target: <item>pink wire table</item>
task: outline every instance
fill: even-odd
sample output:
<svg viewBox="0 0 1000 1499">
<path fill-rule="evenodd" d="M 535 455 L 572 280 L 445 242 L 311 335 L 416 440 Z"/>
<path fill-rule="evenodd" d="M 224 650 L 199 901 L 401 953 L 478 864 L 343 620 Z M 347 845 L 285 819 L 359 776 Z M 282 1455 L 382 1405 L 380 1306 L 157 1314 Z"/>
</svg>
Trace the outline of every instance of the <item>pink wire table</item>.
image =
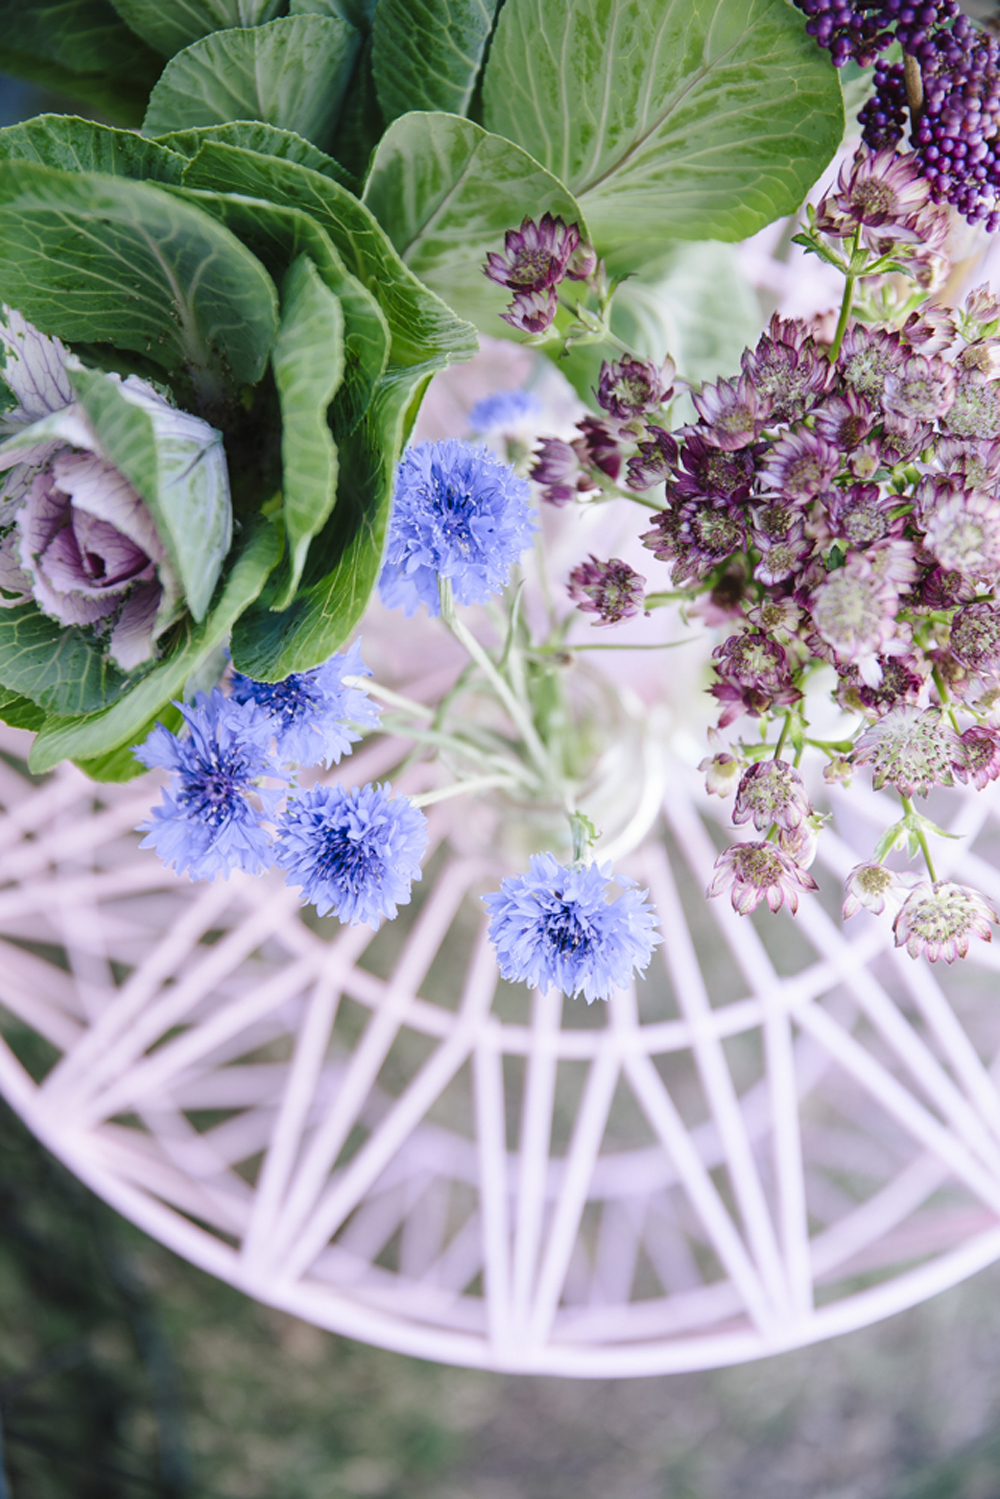
<svg viewBox="0 0 1000 1499">
<path fill-rule="evenodd" d="M 432 849 L 412 917 L 372 932 L 310 917 L 277 878 L 195 884 L 166 872 L 132 832 L 158 789 L 152 776 L 119 788 L 96 786 L 69 765 L 38 783 L 17 767 L 26 736 L 4 729 L 0 767 L 0 1091 L 38 1137 L 99 1195 L 172 1250 L 252 1296 L 331 1330 L 414 1355 L 471 1366 L 582 1377 L 647 1375 L 744 1361 L 857 1328 L 920 1301 L 1000 1257 L 1000 953 L 982 944 L 952 971 L 892 951 L 890 927 L 863 914 L 842 926 L 838 885 L 883 809 L 862 786 L 838 797 L 819 896 L 805 898 L 798 918 L 742 919 L 702 894 L 717 849 L 699 778 L 681 762 L 660 765 L 669 786 L 659 827 L 623 866 L 651 889 L 666 936 L 639 991 L 595 1007 L 500 984 L 476 895 L 497 885 L 498 857 L 460 803 L 431 808 Z M 1000 900 L 1000 802 L 988 792 L 948 801 L 962 840 L 947 844 L 953 874 Z M 382 739 L 349 761 L 351 781 L 382 775 L 398 752 Z"/>
</svg>

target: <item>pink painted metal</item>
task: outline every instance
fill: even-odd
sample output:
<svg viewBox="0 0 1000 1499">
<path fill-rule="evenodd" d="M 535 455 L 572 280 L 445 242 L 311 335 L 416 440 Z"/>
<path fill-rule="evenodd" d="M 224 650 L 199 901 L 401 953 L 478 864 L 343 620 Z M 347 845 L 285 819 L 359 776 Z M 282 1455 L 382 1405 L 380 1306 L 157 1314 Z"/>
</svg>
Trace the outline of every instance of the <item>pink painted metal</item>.
<svg viewBox="0 0 1000 1499">
<path fill-rule="evenodd" d="M 880 797 L 857 787 L 835 804 L 836 833 L 825 838 L 820 896 L 805 899 L 799 918 L 742 919 L 702 895 L 715 854 L 711 812 L 694 771 L 661 747 L 659 769 L 669 787 L 661 825 L 623 865 L 651 888 L 666 935 L 646 982 L 605 1007 L 499 985 L 477 898 L 503 870 L 459 803 L 431 808 L 433 852 L 413 916 L 373 933 L 310 918 L 276 877 L 197 885 L 166 872 L 132 832 L 158 787 L 151 776 L 123 787 L 96 787 L 69 765 L 39 785 L 17 768 L 25 736 L 4 730 L 1 769 L 0 1090 L 38 1136 L 101 1196 L 178 1253 L 257 1298 L 328 1328 L 415 1355 L 474 1366 L 585 1377 L 652 1374 L 749 1360 L 857 1327 L 921 1300 L 1000 1256 L 1000 1018 L 994 949 L 981 944 L 964 965 L 943 972 L 894 953 L 888 927 L 863 913 L 845 929 L 836 913 L 841 878 L 887 813 Z M 991 791 L 948 801 L 961 841 L 947 843 L 952 873 L 999 897 L 1000 800 Z M 351 779 L 380 774 L 397 750 L 378 741 L 351 761 Z"/>
</svg>

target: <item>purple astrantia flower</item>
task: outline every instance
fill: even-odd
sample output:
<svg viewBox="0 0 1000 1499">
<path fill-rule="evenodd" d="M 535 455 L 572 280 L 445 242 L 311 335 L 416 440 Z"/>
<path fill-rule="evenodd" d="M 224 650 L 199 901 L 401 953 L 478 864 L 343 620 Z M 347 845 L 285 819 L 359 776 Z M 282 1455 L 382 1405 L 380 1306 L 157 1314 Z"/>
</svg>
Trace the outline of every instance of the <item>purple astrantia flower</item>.
<svg viewBox="0 0 1000 1499">
<path fill-rule="evenodd" d="M 362 737 L 350 725 L 372 730 L 378 726 L 380 709 L 363 690 L 343 684 L 346 676 L 368 676 L 372 674 L 362 661 L 360 640 L 356 640 L 344 654 L 334 654 L 321 666 L 274 683 L 258 682 L 236 671 L 232 680 L 232 697 L 238 702 L 252 701 L 269 717 L 275 737 L 275 751 L 279 761 L 306 766 L 337 764 Z"/>
<path fill-rule="evenodd" d="M 901 330 L 902 336 L 908 345 L 926 355 L 943 353 L 951 346 L 957 334 L 957 328 L 953 314 L 948 309 L 938 306 L 926 305 L 920 311 L 911 313 Z"/>
<path fill-rule="evenodd" d="M 945 572 L 961 574 L 970 578 L 992 583 L 1000 572 L 1000 501 L 984 493 L 965 493 L 955 481 L 940 477 L 936 480 L 925 479 L 919 487 L 917 498 L 924 530 L 924 545 Z"/>
<path fill-rule="evenodd" d="M 634 490 L 645 490 L 666 479 L 676 467 L 678 456 L 677 443 L 671 434 L 663 428 L 656 426 L 646 426 L 646 433 L 649 440 L 638 442 L 638 452 L 627 461 L 627 482 Z"/>
<path fill-rule="evenodd" d="M 741 779 L 732 818 L 735 825 L 739 826 L 751 820 L 758 831 L 765 832 L 774 825 L 786 831 L 796 831 L 812 813 L 802 778 L 794 767 L 782 760 L 771 759 L 756 762 L 745 771 Z"/>
<path fill-rule="evenodd" d="M 556 287 L 567 274 L 571 259 L 582 241 L 577 223 L 567 226 L 563 220 L 546 212 L 538 223 L 528 217 L 523 220 L 519 230 L 506 231 L 503 253 L 490 252 L 483 272 L 493 281 L 516 292 L 543 292 Z"/>
<path fill-rule="evenodd" d="M 500 314 L 501 318 L 520 331 L 533 335 L 545 332 L 553 325 L 558 308 L 558 299 L 555 290 L 549 289 L 522 291 L 516 292 L 506 312 Z"/>
<path fill-rule="evenodd" d="M 279 823 L 274 862 L 286 872 L 286 883 L 302 890 L 303 903 L 314 904 L 320 917 L 332 911 L 342 923 L 366 924 L 377 930 L 383 917 L 396 918 L 398 906 L 410 902 L 412 881 L 421 879 L 420 860 L 427 843 L 426 817 L 405 797 L 390 798 L 390 785 L 369 784 L 360 789 L 321 785 L 293 797 Z"/>
<path fill-rule="evenodd" d="M 581 611 L 600 615 L 597 624 L 612 625 L 639 614 L 643 610 L 645 578 L 623 561 L 614 557 L 603 563 L 591 553 L 590 560 L 580 563 L 570 574 L 568 593 Z"/>
<path fill-rule="evenodd" d="M 953 764 L 961 755 L 959 736 L 936 709 L 920 709 L 905 705 L 893 709 L 863 733 L 853 747 L 850 757 L 855 765 L 872 764 L 874 789 L 879 790 L 887 781 L 894 784 L 902 795 L 926 794 L 933 785 L 953 785 Z"/>
<path fill-rule="evenodd" d="M 885 410 L 904 419 L 931 421 L 945 416 L 955 400 L 955 376 L 953 366 L 939 356 L 927 357 L 921 354 L 912 354 L 888 372 L 885 380 L 882 399 Z"/>
<path fill-rule="evenodd" d="M 878 656 L 874 665 L 881 678 L 875 687 L 864 681 L 856 666 L 839 664 L 836 700 L 846 711 L 871 713 L 881 716 L 894 708 L 907 704 L 927 706 L 927 676 L 930 666 L 918 653 L 896 656 Z"/>
<path fill-rule="evenodd" d="M 999 920 L 991 904 L 977 891 L 948 882 L 929 883 L 923 882 L 913 889 L 896 917 L 893 928 L 896 947 L 904 946 L 913 959 L 925 953 L 931 963 L 941 958 L 950 963 L 967 954 L 971 937 L 991 942 L 991 926 Z"/>
<path fill-rule="evenodd" d="M 211 879 L 237 868 L 255 876 L 273 863 L 272 842 L 263 825 L 281 792 L 262 790 L 257 783 L 262 777 L 283 779 L 270 754 L 273 724 L 253 703 L 236 703 L 217 688 L 208 696 L 199 693 L 193 706 L 178 703 L 188 732 L 183 739 L 158 724 L 144 743 L 132 752 L 147 768 L 160 767 L 172 772 L 171 784 L 164 790 L 162 801 L 138 829 L 148 834 L 141 846 L 154 848 L 165 864 L 196 879 Z"/>
<path fill-rule="evenodd" d="M 746 447 L 755 441 L 763 424 L 764 412 L 753 385 L 745 375 L 736 380 L 721 380 L 714 384 L 705 384 L 700 392 L 692 392 L 692 400 L 704 425 L 699 431 L 700 437 L 725 451 L 732 451 Z"/>
<path fill-rule="evenodd" d="M 951 653 L 958 662 L 976 675 L 993 678 L 1000 677 L 1000 605 L 991 601 L 983 600 L 971 603 L 959 609 L 952 619 L 949 645 Z"/>
<path fill-rule="evenodd" d="M 433 617 L 440 612 L 438 577 L 451 580 L 456 601 L 462 604 L 483 603 L 505 585 L 515 564 L 530 542 L 537 525 L 532 516 L 527 483 L 488 450 L 448 439 L 424 443 L 408 449 L 399 465 L 384 566 L 378 588 L 387 607 L 402 607 L 408 617 L 423 603 Z"/>
<path fill-rule="evenodd" d="M 541 414 L 542 406 L 537 397 L 527 390 L 517 389 L 497 392 L 478 401 L 471 409 L 468 416 L 469 427 L 475 432 L 481 434 L 516 426 Z"/>
<path fill-rule="evenodd" d="M 972 725 L 960 735 L 960 749 L 952 763 L 954 774 L 964 783 L 970 781 L 977 790 L 982 790 L 990 782 L 1000 777 L 1000 731 L 984 725 Z"/>
<path fill-rule="evenodd" d="M 929 203 L 930 188 L 915 157 L 897 155 L 892 149 L 875 152 L 858 153 L 853 163 L 842 166 L 834 192 L 820 202 L 817 209 L 816 227 L 819 232 L 838 238 L 850 238 L 860 227 L 863 243 L 878 250 L 889 239 L 899 243 L 914 243 L 921 238 L 916 215 Z"/>
<path fill-rule="evenodd" d="M 626 354 L 620 360 L 602 363 L 597 398 L 599 405 L 616 419 L 627 420 L 658 410 L 672 397 L 676 372 L 674 361 L 668 357 L 661 366 Z"/>
<path fill-rule="evenodd" d="M 751 383 L 771 422 L 796 421 L 810 411 L 832 382 L 833 371 L 828 360 L 818 349 L 803 323 L 783 320 L 776 313 L 771 321 L 769 332 L 761 336 L 754 350 L 745 350 L 741 358 L 742 371 Z"/>
<path fill-rule="evenodd" d="M 900 361 L 905 353 L 899 333 L 855 323 L 848 326 L 843 339 L 837 365 L 845 384 L 869 400 L 880 400 L 887 376 Z"/>
<path fill-rule="evenodd" d="M 754 535 L 761 551 L 761 556 L 754 568 L 754 579 L 769 586 L 796 577 L 814 550 L 813 543 L 805 534 L 804 521 L 798 517 L 792 524 L 785 539 L 776 542 L 759 535 Z"/>
<path fill-rule="evenodd" d="M 590 476 L 584 464 L 588 457 L 585 443 L 579 438 L 570 443 L 555 437 L 544 437 L 535 453 L 536 462 L 528 477 L 541 486 L 543 499 L 556 506 L 563 506 L 583 494 L 597 490 L 598 486 Z"/>
<path fill-rule="evenodd" d="M 729 846 L 717 859 L 713 878 L 706 893 L 710 898 L 730 890 L 732 907 L 741 915 L 753 912 L 762 901 L 766 900 L 770 910 L 775 913 L 786 901 L 793 915 L 798 910 L 799 891 L 819 888 L 811 876 L 789 855 L 770 842 L 750 842 Z"/>
<path fill-rule="evenodd" d="M 670 499 L 718 499 L 736 502 L 746 500 L 752 492 L 756 473 L 755 452 L 751 449 L 726 451 L 704 439 L 698 430 L 687 429 L 684 443 L 679 456 L 684 472 L 676 472 L 670 488 Z M 671 468 L 677 469 L 676 449 Z M 639 452 L 644 453 L 644 444 L 639 444 Z"/>
<path fill-rule="evenodd" d="M 723 800 L 735 792 L 748 763 L 742 756 L 729 750 L 721 750 L 702 760 L 697 768 L 705 775 L 706 794 L 717 795 Z M 719 737 L 715 729 L 709 729 L 710 747 L 719 742 Z"/>
<path fill-rule="evenodd" d="M 842 913 L 845 921 L 864 908 L 876 915 L 882 914 L 886 907 L 887 901 L 892 902 L 894 897 L 901 899 L 904 888 L 899 876 L 878 863 L 862 863 L 850 871 L 845 883 L 845 897 Z"/>
<path fill-rule="evenodd" d="M 702 504 L 689 502 L 660 511 L 648 532 L 642 533 L 640 540 L 658 559 L 670 562 L 672 581 L 679 585 L 700 579 L 725 559 L 746 546 L 746 527 L 744 517 L 736 507 L 722 503 Z"/>
<path fill-rule="evenodd" d="M 874 412 L 868 401 L 855 390 L 848 388 L 844 395 L 828 396 L 814 412 L 816 433 L 842 452 L 852 452 L 867 440 L 874 422 Z"/>
<path fill-rule="evenodd" d="M 576 424 L 589 463 L 608 476 L 613 482 L 617 482 L 623 465 L 623 455 L 619 440 L 620 428 L 617 422 L 608 422 L 598 417 L 587 415 Z M 627 445 L 631 445 L 631 438 L 626 434 L 625 440 Z"/>
<path fill-rule="evenodd" d="M 892 518 L 892 510 L 899 505 L 899 497 L 893 494 L 883 495 L 876 484 L 854 484 L 845 489 L 837 489 L 826 499 L 824 508 L 828 527 L 832 535 L 845 541 L 853 548 L 862 549 L 888 538 L 902 535 L 905 524 L 904 517 Z"/>
<path fill-rule="evenodd" d="M 800 428 L 781 437 L 773 444 L 762 469 L 761 478 L 765 486 L 780 493 L 785 498 L 798 502 L 807 502 L 826 491 L 840 470 L 842 460 L 840 451 L 816 432 Z"/>
<path fill-rule="evenodd" d="M 858 553 L 851 553 L 844 566 L 831 572 L 810 597 L 809 606 L 813 624 L 819 637 L 831 647 L 839 662 L 856 664 L 863 680 L 876 687 L 881 677 L 876 660 L 896 638 L 899 628 L 897 623 L 898 597 L 896 589 L 872 567 L 870 560 Z"/>
<path fill-rule="evenodd" d="M 528 872 L 501 880 L 501 889 L 482 898 L 490 914 L 489 936 L 496 949 L 501 975 L 510 982 L 524 982 L 531 988 L 558 988 L 568 995 L 583 993 L 589 1004 L 627 986 L 635 970 L 644 970 L 657 943 L 662 940 L 646 891 L 638 891 L 634 882 L 613 874 L 610 864 L 576 868 L 563 866 L 549 852 L 531 856 Z M 624 891 L 613 903 L 607 900 L 607 890 L 614 879 Z"/>
<path fill-rule="evenodd" d="M 954 398 L 944 422 L 950 432 L 960 437 L 975 438 L 985 441 L 995 438 L 1000 427 L 1000 381 L 979 372 L 966 370 L 959 373 L 954 389 Z"/>
</svg>

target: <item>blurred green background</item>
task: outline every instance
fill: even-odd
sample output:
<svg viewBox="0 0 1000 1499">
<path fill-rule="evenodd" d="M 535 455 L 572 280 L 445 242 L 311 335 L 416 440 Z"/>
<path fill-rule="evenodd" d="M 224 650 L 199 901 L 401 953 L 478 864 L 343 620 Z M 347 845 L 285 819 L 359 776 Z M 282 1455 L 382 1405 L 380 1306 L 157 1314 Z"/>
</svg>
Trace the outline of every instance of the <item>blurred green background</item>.
<svg viewBox="0 0 1000 1499">
<path fill-rule="evenodd" d="M 432 1499 L 993 1499 L 1000 1494 L 1000 1267 L 887 1323 L 818 1347 L 735 1369 L 635 1381 L 601 1382 L 504 1377 L 430 1365 L 346 1341 L 249 1301 L 151 1242 L 90 1195 L 0 1105 L 0 1410 L 7 1499 L 344 1499 L 356 1496 Z"/>
</svg>

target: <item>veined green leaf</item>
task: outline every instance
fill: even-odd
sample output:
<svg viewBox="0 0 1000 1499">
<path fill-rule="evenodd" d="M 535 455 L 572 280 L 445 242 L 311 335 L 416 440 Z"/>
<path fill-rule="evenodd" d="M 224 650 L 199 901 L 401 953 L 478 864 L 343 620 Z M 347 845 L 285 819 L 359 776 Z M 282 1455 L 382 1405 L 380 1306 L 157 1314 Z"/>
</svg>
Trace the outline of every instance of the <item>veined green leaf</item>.
<svg viewBox="0 0 1000 1499">
<path fill-rule="evenodd" d="M 140 124 L 145 101 L 162 65 L 160 59 L 123 23 L 108 0 L 30 0 L 0 0 L 0 34 L 4 38 L 2 60 L 4 73 L 28 79 L 100 109 L 110 119 L 129 126 Z"/>
<path fill-rule="evenodd" d="M 417 112 L 396 120 L 378 145 L 362 198 L 386 231 L 405 264 L 460 313 L 494 336 L 504 332 L 499 317 L 511 295 L 482 274 L 487 253 L 502 247 L 504 231 L 518 225 L 526 214 L 538 219 L 546 210 L 586 229 L 581 208 L 560 182 L 519 147 L 456 115 Z"/>
<path fill-rule="evenodd" d="M 255 528 L 231 562 L 211 611 L 199 625 L 188 619 L 170 653 L 111 706 L 78 719 L 49 720 L 37 736 L 28 763 L 38 773 L 51 769 L 66 757 L 84 761 L 102 757 L 121 746 L 135 744 L 151 720 L 172 699 L 178 698 L 200 661 L 224 641 L 237 617 L 257 596 L 281 552 L 280 528 L 263 522 Z"/>
<path fill-rule="evenodd" d="M 576 194 L 600 250 L 633 246 L 641 251 L 663 239 L 741 239 L 777 217 L 795 210 L 840 143 L 844 110 L 836 71 L 806 32 L 801 14 L 783 0 L 667 0 L 656 6 L 641 0 L 506 0 L 499 17 L 484 77 L 483 108 L 486 128 L 520 144 Z"/>
<path fill-rule="evenodd" d="M 126 678 L 104 658 L 101 649 L 78 627 L 66 627 L 42 613 L 33 602 L 0 611 L 0 687 L 27 698 L 50 713 L 61 715 L 85 714 L 100 709 L 122 695 L 128 684 Z"/>
<path fill-rule="evenodd" d="M 79 367 L 68 370 L 74 391 L 95 428 L 102 450 L 147 504 L 180 582 L 187 606 L 197 621 L 204 617 L 231 541 L 232 523 L 227 469 L 221 434 L 185 414 L 166 409 L 152 412 L 128 398 L 128 389 L 104 373 Z"/>
<path fill-rule="evenodd" d="M 34 733 L 41 727 L 47 716 L 44 710 L 27 698 L 16 693 L 0 688 L 0 719 L 10 727 L 26 729 Z"/>
<path fill-rule="evenodd" d="M 115 8 L 129 27 L 151 47 L 166 57 L 170 57 L 193 42 L 215 31 L 256 26 L 271 20 L 284 9 L 283 0 L 111 0 Z"/>
<path fill-rule="evenodd" d="M 376 0 L 291 0 L 289 7 L 290 14 L 317 14 L 342 18 L 352 25 L 363 35 L 370 30 L 376 6 Z"/>
<path fill-rule="evenodd" d="M 205 146 L 186 171 L 184 184 L 246 195 L 303 210 L 325 230 L 347 266 L 378 301 L 391 331 L 390 364 L 400 367 L 442 366 L 449 362 L 470 357 L 478 347 L 473 327 L 458 317 L 405 266 L 370 210 L 335 182 L 302 166 L 212 143 Z"/>
<path fill-rule="evenodd" d="M 216 142 L 292 161 L 328 176 L 350 188 L 353 184 L 350 174 L 334 159 L 293 131 L 254 121 L 235 121 L 227 124 L 206 126 L 172 132 L 161 138 L 159 144 L 190 159 L 197 155 L 203 144 Z"/>
<path fill-rule="evenodd" d="M 130 743 L 91 759 L 79 759 L 75 762 L 88 777 L 95 781 L 122 783 L 135 779 L 147 772 L 147 768 L 132 754 L 132 744 Z M 168 702 L 153 715 L 144 727 L 135 733 L 133 743 L 142 744 L 158 722 L 175 734 L 183 725 L 182 715 L 172 702 Z"/>
<path fill-rule="evenodd" d="M 496 0 L 380 0 L 374 16 L 372 66 L 380 107 L 387 123 L 412 110 L 443 111 L 459 115 L 466 114 L 483 60 L 496 9 Z"/>
<path fill-rule="evenodd" d="M 364 613 L 378 578 L 394 482 L 395 467 L 414 410 L 422 398 L 430 375 L 416 368 L 384 376 L 372 406 L 360 426 L 340 447 L 341 483 L 333 515 L 310 548 L 303 583 L 290 606 L 282 613 L 271 612 L 271 590 L 266 590 L 258 603 L 235 623 L 231 647 L 235 667 L 258 680 L 275 681 L 322 663 L 349 638 Z"/>
<path fill-rule="evenodd" d="M 341 19 L 301 14 L 278 19 L 261 26 L 217 32 L 189 46 L 169 61 L 151 95 L 142 133 L 155 138 L 172 131 L 239 120 L 258 120 L 295 132 L 323 148 L 331 141 L 360 41 L 357 32 Z"/>
<path fill-rule="evenodd" d="M 97 172 L 141 180 L 179 182 L 185 165 L 184 157 L 173 150 L 146 140 L 132 131 L 120 130 L 78 117 L 54 114 L 45 114 L 0 130 L 0 160 L 24 160 L 75 173 Z"/>
<path fill-rule="evenodd" d="M 344 102 L 341 116 L 331 149 L 336 157 L 359 180 L 363 180 L 372 152 L 386 127 L 378 101 L 372 68 L 373 39 L 370 31 L 364 38 Z"/>
<path fill-rule="evenodd" d="M 186 365 L 204 389 L 217 390 L 227 375 L 239 384 L 257 382 L 263 373 L 277 326 L 277 291 L 261 264 L 229 231 L 189 203 L 152 184 L 93 174 L 71 174 L 28 161 L 0 162 L 0 299 L 15 307 L 44 332 L 79 342 L 109 342 L 147 355 L 167 371 Z"/>
<path fill-rule="evenodd" d="M 232 230 L 260 259 L 279 283 L 297 257 L 304 253 L 314 262 L 326 286 L 338 297 L 345 319 L 344 352 L 345 373 L 330 416 L 336 435 L 352 431 L 366 410 L 388 359 L 389 331 L 377 301 L 355 276 L 349 274 L 326 232 L 305 212 L 244 196 L 185 188 L 183 194 Z"/>
<path fill-rule="evenodd" d="M 292 265 L 282 284 L 282 320 L 271 358 L 282 414 L 283 507 L 288 565 L 271 608 L 282 609 L 288 606 L 299 583 L 310 541 L 328 519 L 335 502 L 337 478 L 337 452 L 327 420 L 327 411 L 343 375 L 343 314 L 338 300 L 324 283 L 312 261 L 301 255 Z"/>
</svg>

